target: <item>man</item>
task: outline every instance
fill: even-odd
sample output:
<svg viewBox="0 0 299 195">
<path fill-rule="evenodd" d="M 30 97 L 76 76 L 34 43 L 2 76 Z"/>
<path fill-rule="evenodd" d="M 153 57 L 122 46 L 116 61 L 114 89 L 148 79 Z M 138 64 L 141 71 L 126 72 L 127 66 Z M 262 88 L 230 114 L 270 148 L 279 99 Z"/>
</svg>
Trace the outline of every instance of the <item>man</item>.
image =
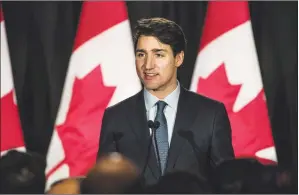
<svg viewBox="0 0 299 195">
<path fill-rule="evenodd" d="M 177 69 L 183 64 L 186 41 L 184 34 L 180 27 L 175 22 L 160 18 L 151 18 L 138 21 L 135 38 L 135 47 L 136 69 L 139 77 L 145 88 L 135 95 L 105 110 L 103 118 L 98 155 L 116 151 L 121 153 L 132 160 L 140 168 L 147 185 L 155 184 L 161 176 L 168 172 L 183 171 L 195 174 L 202 177 L 208 177 L 211 168 L 223 161 L 234 158 L 234 154 L 231 141 L 231 129 L 227 113 L 223 104 L 189 91 L 182 87 L 177 80 Z M 148 120 L 157 121 L 160 127 L 149 129 Z"/>
</svg>

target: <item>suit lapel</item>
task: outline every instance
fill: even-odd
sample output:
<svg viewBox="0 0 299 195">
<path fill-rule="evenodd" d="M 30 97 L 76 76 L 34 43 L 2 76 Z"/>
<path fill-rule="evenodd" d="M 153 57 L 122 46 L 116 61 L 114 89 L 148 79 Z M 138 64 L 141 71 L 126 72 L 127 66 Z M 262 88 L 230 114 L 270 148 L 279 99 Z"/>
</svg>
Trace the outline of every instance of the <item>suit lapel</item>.
<svg viewBox="0 0 299 195">
<path fill-rule="evenodd" d="M 169 150 L 167 165 L 166 170 L 168 172 L 174 167 L 176 160 L 180 154 L 181 148 L 184 144 L 186 140 L 178 135 L 178 131 L 183 130 L 188 130 L 191 126 L 194 120 L 195 120 L 196 114 L 198 110 L 194 107 L 193 102 L 188 99 L 188 93 L 190 93 L 185 88 L 181 87 L 181 90 L 178 105 L 177 111 L 173 133 Z"/>
<path fill-rule="evenodd" d="M 149 148 L 150 144 L 150 138 L 149 129 L 147 125 L 147 120 L 146 111 L 143 93 L 142 89 L 137 95 L 136 103 L 134 100 L 132 103 L 129 109 L 131 110 L 131 108 L 133 112 L 132 114 L 128 114 L 129 120 L 133 127 L 133 132 L 134 132 L 141 147 L 140 165 L 146 165 L 146 164 L 148 160 L 148 165 L 152 172 L 155 177 L 158 178 L 160 174 L 159 171 L 153 147 Z M 150 155 L 149 158 L 146 156 Z"/>
</svg>

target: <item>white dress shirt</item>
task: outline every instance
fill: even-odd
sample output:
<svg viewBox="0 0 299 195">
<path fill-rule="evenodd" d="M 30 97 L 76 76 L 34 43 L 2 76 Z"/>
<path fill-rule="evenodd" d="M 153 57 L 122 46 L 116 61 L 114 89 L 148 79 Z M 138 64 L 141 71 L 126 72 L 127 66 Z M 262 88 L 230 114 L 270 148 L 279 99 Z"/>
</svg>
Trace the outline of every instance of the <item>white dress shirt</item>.
<svg viewBox="0 0 299 195">
<path fill-rule="evenodd" d="M 153 122 L 156 116 L 157 109 L 157 105 L 154 105 L 160 100 L 166 102 L 167 104 L 164 110 L 164 113 L 166 118 L 168 130 L 168 140 L 169 146 L 171 141 L 176 115 L 178 103 L 180 92 L 180 86 L 179 82 L 176 83 L 178 84 L 176 88 L 176 89 L 163 99 L 160 99 L 153 95 L 147 90 L 144 87 L 144 96 L 146 111 L 147 116 L 147 120 L 152 120 Z"/>
</svg>

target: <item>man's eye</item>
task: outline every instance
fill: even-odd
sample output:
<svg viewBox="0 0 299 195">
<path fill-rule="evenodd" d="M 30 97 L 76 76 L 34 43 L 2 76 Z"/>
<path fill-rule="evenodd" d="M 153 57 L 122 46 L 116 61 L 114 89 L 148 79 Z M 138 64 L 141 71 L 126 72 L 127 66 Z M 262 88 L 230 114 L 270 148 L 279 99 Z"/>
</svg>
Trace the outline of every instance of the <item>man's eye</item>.
<svg viewBox="0 0 299 195">
<path fill-rule="evenodd" d="M 143 53 L 139 53 L 138 52 L 137 57 L 143 57 L 145 55 Z"/>
<path fill-rule="evenodd" d="M 155 55 L 160 58 L 160 57 L 164 57 L 164 55 L 158 53 L 158 54 Z"/>
</svg>

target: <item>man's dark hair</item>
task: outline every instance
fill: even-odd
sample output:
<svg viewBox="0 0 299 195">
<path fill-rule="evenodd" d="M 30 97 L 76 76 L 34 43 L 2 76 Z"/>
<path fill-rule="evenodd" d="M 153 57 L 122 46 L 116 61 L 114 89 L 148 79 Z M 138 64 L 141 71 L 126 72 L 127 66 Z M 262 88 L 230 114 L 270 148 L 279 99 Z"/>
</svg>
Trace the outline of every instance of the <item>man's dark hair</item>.
<svg viewBox="0 0 299 195">
<path fill-rule="evenodd" d="M 165 44 L 169 44 L 172 49 L 174 56 L 175 56 L 182 51 L 186 52 L 185 51 L 186 46 L 187 42 L 184 34 L 180 26 L 174 22 L 166 19 L 164 18 L 151 18 L 147 19 L 142 19 L 138 20 L 135 29 L 134 43 L 134 47 L 136 48 L 139 37 L 143 35 L 146 36 L 152 36 L 156 37 L 159 41 Z"/>
<path fill-rule="evenodd" d="M 45 174 L 46 164 L 46 160 L 41 156 L 35 153 L 25 152 L 27 153 L 11 150 L 0 158 L 0 175 L 1 173 L 0 182 L 0 193 L 4 193 L 27 194 L 31 193 L 38 194 L 43 194 L 45 189 L 46 178 Z"/>
</svg>

